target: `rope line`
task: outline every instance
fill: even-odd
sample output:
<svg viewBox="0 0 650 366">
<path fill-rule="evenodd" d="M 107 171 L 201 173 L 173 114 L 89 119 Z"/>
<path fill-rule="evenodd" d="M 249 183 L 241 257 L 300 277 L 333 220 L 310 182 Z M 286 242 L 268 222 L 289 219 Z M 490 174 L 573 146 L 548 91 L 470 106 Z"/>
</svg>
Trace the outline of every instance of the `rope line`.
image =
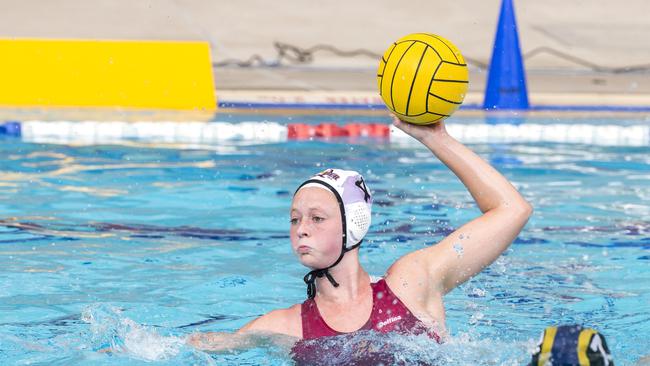
<svg viewBox="0 0 650 366">
<path fill-rule="evenodd" d="M 324 44 L 317 44 L 308 48 L 304 48 L 284 42 L 274 42 L 276 58 L 269 60 L 258 54 L 251 55 L 247 60 L 229 59 L 212 63 L 215 68 L 232 66 L 243 67 L 275 67 L 291 65 L 304 65 L 312 63 L 315 59 L 317 53 L 328 53 L 347 58 L 360 57 L 365 57 L 378 60 L 382 55 L 366 49 L 342 50 L 332 45 Z M 602 66 L 587 60 L 547 46 L 541 46 L 533 49 L 523 54 L 523 59 L 527 60 L 543 54 L 547 54 L 583 67 L 590 69 L 595 72 L 617 74 L 645 72 L 650 72 L 650 64 L 632 65 L 617 67 Z M 483 70 L 488 70 L 489 63 L 470 57 L 464 56 L 467 63 Z"/>
</svg>

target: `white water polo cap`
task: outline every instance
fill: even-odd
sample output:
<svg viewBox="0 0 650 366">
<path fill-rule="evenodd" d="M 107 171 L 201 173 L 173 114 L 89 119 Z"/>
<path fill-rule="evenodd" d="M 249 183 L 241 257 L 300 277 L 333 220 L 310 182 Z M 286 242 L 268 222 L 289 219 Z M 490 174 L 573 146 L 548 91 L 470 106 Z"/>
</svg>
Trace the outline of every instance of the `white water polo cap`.
<svg viewBox="0 0 650 366">
<path fill-rule="evenodd" d="M 341 253 L 336 261 L 327 267 L 310 271 L 304 278 L 307 288 L 307 296 L 312 299 L 316 293 L 315 282 L 316 278 L 325 276 L 334 287 L 340 286 L 327 270 L 339 264 L 345 253 L 358 247 L 369 230 L 371 218 L 372 197 L 363 178 L 358 172 L 335 169 L 327 169 L 313 176 L 297 188 L 296 193 L 302 188 L 315 187 L 326 189 L 333 193 L 338 201 L 342 217 L 343 233 Z"/>
<path fill-rule="evenodd" d="M 345 250 L 350 250 L 358 246 L 367 233 L 371 223 L 371 215 L 372 197 L 368 189 L 362 176 L 358 172 L 338 169 L 327 169 L 313 176 L 302 184 L 296 192 L 303 188 L 312 187 L 316 187 L 326 189 L 330 191 L 336 196 L 337 200 L 342 207 L 342 216 L 344 228 L 343 246 Z"/>
</svg>

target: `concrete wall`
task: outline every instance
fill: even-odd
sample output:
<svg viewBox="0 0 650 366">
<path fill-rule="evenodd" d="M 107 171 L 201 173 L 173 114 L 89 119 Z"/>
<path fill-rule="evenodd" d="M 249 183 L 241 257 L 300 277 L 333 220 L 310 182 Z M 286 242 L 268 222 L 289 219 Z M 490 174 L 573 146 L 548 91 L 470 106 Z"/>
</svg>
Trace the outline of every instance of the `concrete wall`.
<svg viewBox="0 0 650 366">
<path fill-rule="evenodd" d="M 260 0 L 216 1 L 198 0 L 58 0 L 0 0 L 0 37 L 102 38 L 117 39 L 199 39 L 211 41 L 216 62 L 231 58 L 246 59 L 254 53 L 269 59 L 276 57 L 273 41 L 280 41 L 306 48 L 319 44 L 329 44 L 345 50 L 364 48 L 379 54 L 394 40 L 405 34 L 422 31 L 436 33 L 451 39 L 467 57 L 483 62 L 489 61 L 500 0 L 393 0 L 323 1 L 289 0 L 264 1 Z M 601 65 L 615 67 L 650 63 L 650 0 L 623 0 L 616 2 L 601 0 L 515 0 L 523 52 L 543 46 L 551 47 Z M 319 52 L 315 61 L 315 66 L 332 67 L 374 67 L 376 60 L 362 57 L 350 59 L 337 57 L 327 52 Z M 561 68 L 586 69 L 550 55 L 540 55 L 527 60 L 528 69 Z"/>
</svg>

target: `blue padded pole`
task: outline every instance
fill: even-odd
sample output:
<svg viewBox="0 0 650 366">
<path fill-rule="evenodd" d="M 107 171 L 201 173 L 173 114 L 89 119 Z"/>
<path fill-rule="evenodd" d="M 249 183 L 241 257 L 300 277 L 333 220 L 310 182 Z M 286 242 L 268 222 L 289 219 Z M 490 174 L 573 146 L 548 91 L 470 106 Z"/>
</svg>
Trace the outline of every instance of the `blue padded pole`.
<svg viewBox="0 0 650 366">
<path fill-rule="evenodd" d="M 489 110 L 512 109 L 519 110 L 528 109 L 529 106 L 524 66 L 519 43 L 516 21 L 512 0 L 502 0 L 500 14 L 493 49 L 483 107 Z"/>
</svg>

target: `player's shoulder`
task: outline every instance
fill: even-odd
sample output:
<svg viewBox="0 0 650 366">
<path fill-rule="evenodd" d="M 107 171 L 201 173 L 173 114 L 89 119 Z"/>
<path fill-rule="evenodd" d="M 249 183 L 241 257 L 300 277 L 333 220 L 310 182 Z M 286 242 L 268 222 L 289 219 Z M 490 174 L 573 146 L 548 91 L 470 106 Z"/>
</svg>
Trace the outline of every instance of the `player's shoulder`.
<svg viewBox="0 0 650 366">
<path fill-rule="evenodd" d="M 284 320 L 288 321 L 297 320 L 301 320 L 301 304 L 295 304 L 287 308 L 277 309 L 270 312 L 269 315 L 272 314 L 273 317 L 279 320 Z"/>
<path fill-rule="evenodd" d="M 436 245 L 408 253 L 396 260 L 388 269 L 384 277 L 388 285 L 398 297 L 407 297 L 422 298 L 431 295 L 440 291 L 442 278 L 441 274 L 446 265 L 442 261 L 444 256 L 439 253 L 440 249 Z"/>
<path fill-rule="evenodd" d="M 277 309 L 266 313 L 247 325 L 244 330 L 251 331 L 277 333 L 284 334 L 296 337 L 302 337 L 301 304 L 296 304 L 287 308 Z"/>
<path fill-rule="evenodd" d="M 385 278 L 393 278 L 398 277 L 404 279 L 419 279 L 423 277 L 428 277 L 431 275 L 432 265 L 440 265 L 439 261 L 442 259 L 441 253 L 437 253 L 441 250 L 437 245 L 432 245 L 432 246 L 408 253 L 397 259 L 389 268 L 386 273 Z"/>
</svg>

